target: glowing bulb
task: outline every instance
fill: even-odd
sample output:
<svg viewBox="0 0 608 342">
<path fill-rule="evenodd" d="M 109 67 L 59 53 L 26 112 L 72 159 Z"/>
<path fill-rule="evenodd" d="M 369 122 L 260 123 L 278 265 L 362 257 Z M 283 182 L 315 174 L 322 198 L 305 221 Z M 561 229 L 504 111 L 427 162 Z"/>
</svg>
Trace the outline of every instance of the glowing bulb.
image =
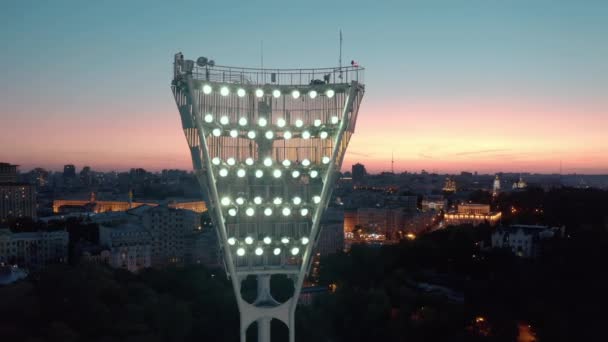
<svg viewBox="0 0 608 342">
<path fill-rule="evenodd" d="M 308 159 L 304 159 L 303 161 L 302 159 L 302 165 L 304 166 L 308 166 L 310 165 L 310 161 Z"/>
<path fill-rule="evenodd" d="M 283 138 L 287 140 L 287 139 L 291 139 L 292 135 L 293 134 L 289 131 L 285 131 L 283 134 Z"/>
<path fill-rule="evenodd" d="M 321 124 L 321 120 L 319 119 L 315 119 L 313 123 L 315 127 L 319 127 Z"/>
<path fill-rule="evenodd" d="M 297 196 L 292 199 L 292 200 L 295 205 L 297 205 L 301 204 L 302 201 L 300 197 Z"/>
<path fill-rule="evenodd" d="M 303 121 L 301 119 L 297 119 L 295 122 L 296 127 L 300 128 L 301 127 L 303 126 Z"/>
<path fill-rule="evenodd" d="M 220 124 L 225 125 L 227 125 L 229 122 L 229 118 L 226 116 L 222 116 L 220 119 Z"/>
<path fill-rule="evenodd" d="M 246 175 L 246 171 L 243 169 L 239 169 L 237 172 L 237 176 L 240 178 L 244 177 Z"/>
<path fill-rule="evenodd" d="M 318 93 L 314 90 L 311 90 L 309 93 L 310 98 L 312 99 L 316 98 L 317 94 Z"/>
<path fill-rule="evenodd" d="M 251 139 L 255 139 L 256 135 L 255 131 L 249 131 L 247 134 L 248 138 Z"/>
<path fill-rule="evenodd" d="M 264 212 L 265 216 L 269 216 L 272 215 L 272 209 L 270 208 L 265 208 Z"/>
<path fill-rule="evenodd" d="M 231 202 L 229 197 L 223 197 L 221 200 L 221 204 L 225 206 L 228 206 Z"/>
<path fill-rule="evenodd" d="M 292 173 L 292 177 L 294 178 L 298 178 L 300 176 L 300 172 L 298 170 L 294 170 Z"/>
<path fill-rule="evenodd" d="M 262 198 L 260 196 L 256 196 L 254 199 L 254 203 L 259 205 L 260 204 L 262 203 Z"/>
<path fill-rule="evenodd" d="M 224 168 L 223 168 L 219 170 L 219 175 L 222 177 L 226 177 L 228 174 L 228 170 Z"/>
<path fill-rule="evenodd" d="M 282 199 L 280 197 L 276 197 L 275 199 L 274 197 L 273 203 L 276 205 L 280 205 L 282 203 Z"/>
<path fill-rule="evenodd" d="M 236 216 L 237 212 L 238 211 L 234 208 L 230 208 L 228 211 L 228 214 L 231 216 Z"/>
<path fill-rule="evenodd" d="M 264 237 L 263 242 L 268 245 L 269 244 L 271 244 L 272 240 L 269 236 L 265 236 L 267 237 Z"/>
<path fill-rule="evenodd" d="M 264 91 L 261 89 L 256 89 L 255 93 L 256 97 L 260 98 L 261 97 L 264 95 Z"/>
<path fill-rule="evenodd" d="M 270 167 L 272 164 L 272 159 L 270 158 L 265 158 L 263 162 L 264 165 L 268 167 Z"/>
<path fill-rule="evenodd" d="M 204 85 L 202 89 L 204 94 L 210 94 L 212 91 L 212 87 L 209 85 Z"/>
<path fill-rule="evenodd" d="M 255 174 L 256 178 L 260 178 L 263 177 L 263 171 L 261 170 L 256 170 Z"/>
<path fill-rule="evenodd" d="M 246 211 L 246 215 L 249 216 L 253 216 L 255 212 L 253 208 L 249 207 L 251 208 L 247 208 Z"/>
<path fill-rule="evenodd" d="M 254 164 L 254 160 L 253 159 L 249 157 L 249 159 L 248 157 L 245 161 L 246 164 L 250 166 Z"/>
<path fill-rule="evenodd" d="M 238 137 L 238 131 L 236 130 L 231 130 L 230 132 L 230 136 L 234 138 Z"/>
<path fill-rule="evenodd" d="M 239 197 L 234 201 L 239 205 L 243 205 L 245 201 L 244 202 L 244 198 L 240 197 Z"/>
<path fill-rule="evenodd" d="M 313 196 L 313 202 L 316 204 L 320 203 L 321 198 L 319 197 L 321 196 Z"/>
<path fill-rule="evenodd" d="M 229 88 L 224 86 L 225 87 L 221 87 L 220 92 L 220 93 L 222 96 L 226 96 L 229 95 L 230 91 Z"/>
<path fill-rule="evenodd" d="M 306 131 L 303 131 L 302 134 L 302 138 L 305 139 L 309 139 L 311 135 L 310 132 Z"/>
<path fill-rule="evenodd" d="M 324 131 L 320 132 L 320 138 L 322 139 L 326 139 L 328 137 L 328 133 Z"/>
<path fill-rule="evenodd" d="M 228 165 L 233 166 L 234 166 L 236 162 L 234 158 L 230 157 L 231 158 L 228 158 L 226 162 L 227 162 Z"/>
<path fill-rule="evenodd" d="M 230 239 L 229 237 L 227 241 L 228 243 L 228 244 L 232 246 L 236 244 L 236 239 L 234 237 L 230 237 Z"/>
<path fill-rule="evenodd" d="M 324 156 L 323 158 L 322 156 L 322 163 L 324 164 L 328 164 L 330 162 L 330 158 L 328 156 Z"/>
<path fill-rule="evenodd" d="M 289 242 L 289 238 L 285 237 L 284 236 L 281 240 L 282 243 L 284 244 L 288 244 Z"/>
<path fill-rule="evenodd" d="M 221 161 L 220 158 L 216 157 L 212 158 L 212 164 L 216 165 L 220 165 Z"/>
<path fill-rule="evenodd" d="M 272 92 L 273 97 L 277 98 L 280 97 L 281 93 L 280 90 L 276 89 Z"/>
<path fill-rule="evenodd" d="M 295 100 L 296 99 L 300 97 L 300 92 L 298 90 L 294 90 L 293 92 L 292 90 L 292 96 Z"/>
<path fill-rule="evenodd" d="M 241 117 L 238 122 L 240 126 L 246 126 L 248 121 L 247 118 L 243 117 Z"/>
<path fill-rule="evenodd" d="M 277 121 L 277 126 L 279 127 L 283 127 L 287 124 L 286 123 L 285 119 L 281 118 L 280 117 Z"/>
<path fill-rule="evenodd" d="M 273 132 L 269 130 L 269 132 L 268 130 L 265 134 L 265 137 L 270 140 L 270 138 L 271 140 L 274 136 Z"/>
<path fill-rule="evenodd" d="M 244 97 L 246 94 L 245 90 L 241 88 L 237 90 L 237 95 L 240 97 Z"/>
<path fill-rule="evenodd" d="M 288 167 L 292 164 L 291 163 L 288 159 L 284 159 L 286 160 L 283 160 L 282 164 L 284 165 L 282 166 Z"/>
<path fill-rule="evenodd" d="M 212 130 L 212 134 L 217 137 L 221 135 L 221 130 L 218 128 L 216 128 Z"/>
<path fill-rule="evenodd" d="M 261 256 L 263 253 L 263 249 L 261 247 L 257 247 L 255 250 L 255 254 L 258 256 Z"/>
<path fill-rule="evenodd" d="M 313 169 L 310 173 L 310 177 L 312 178 L 316 178 L 318 175 L 318 171 L 314 170 Z"/>
<path fill-rule="evenodd" d="M 333 124 L 337 124 L 339 122 L 339 118 L 337 116 L 333 116 L 332 118 L 331 116 L 331 123 Z"/>
<path fill-rule="evenodd" d="M 301 240 L 302 245 L 305 245 L 309 243 L 309 238 L 307 237 L 302 237 Z"/>
<path fill-rule="evenodd" d="M 274 248 L 273 253 L 275 256 L 279 255 L 281 253 L 281 249 L 277 247 L 278 248 Z"/>
<path fill-rule="evenodd" d="M 335 95 L 335 91 L 331 89 L 328 89 L 326 92 L 326 96 L 329 98 L 331 98 Z"/>
<path fill-rule="evenodd" d="M 301 217 L 302 216 L 307 216 L 309 211 L 308 210 L 307 208 L 304 208 L 300 210 Z"/>
<path fill-rule="evenodd" d="M 280 178 L 282 174 L 281 170 L 275 169 L 273 172 L 273 176 L 276 178 Z"/>
<path fill-rule="evenodd" d="M 245 254 L 245 249 L 241 247 L 240 247 L 236 250 L 236 254 L 239 256 L 244 256 Z"/>
<path fill-rule="evenodd" d="M 299 253 L 299 248 L 297 247 L 293 247 L 291 250 L 291 254 L 295 256 L 296 255 Z"/>
<path fill-rule="evenodd" d="M 254 241 L 252 237 L 251 236 L 247 236 L 244 240 L 246 244 L 251 245 L 253 242 Z"/>
<path fill-rule="evenodd" d="M 286 207 L 282 209 L 282 213 L 284 216 L 288 216 L 292 213 L 291 212 L 290 208 Z"/>
<path fill-rule="evenodd" d="M 267 124 L 267 119 L 263 117 L 261 117 L 260 119 L 259 117 L 258 123 L 260 127 L 265 127 Z"/>
<path fill-rule="evenodd" d="M 206 114 L 204 118 L 204 121 L 208 123 L 214 122 L 213 121 L 213 115 L 211 114 Z"/>
</svg>

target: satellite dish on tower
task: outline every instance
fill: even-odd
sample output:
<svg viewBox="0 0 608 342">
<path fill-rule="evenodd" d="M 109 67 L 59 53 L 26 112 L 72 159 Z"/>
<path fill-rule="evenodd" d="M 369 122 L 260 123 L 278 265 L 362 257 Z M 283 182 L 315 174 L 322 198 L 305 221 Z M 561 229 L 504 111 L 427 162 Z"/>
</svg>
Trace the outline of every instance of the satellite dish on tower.
<svg viewBox="0 0 608 342">
<path fill-rule="evenodd" d="M 214 60 L 211 60 L 206 57 L 199 57 L 196 62 L 196 64 L 200 67 L 211 66 L 211 67 L 215 66 L 215 64 Z"/>
</svg>

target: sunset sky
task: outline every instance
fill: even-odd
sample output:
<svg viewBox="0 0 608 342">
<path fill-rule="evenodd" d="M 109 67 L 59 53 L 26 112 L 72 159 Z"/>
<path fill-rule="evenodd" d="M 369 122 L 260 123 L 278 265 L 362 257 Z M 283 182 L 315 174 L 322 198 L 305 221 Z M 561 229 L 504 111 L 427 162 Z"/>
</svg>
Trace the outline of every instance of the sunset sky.
<svg viewBox="0 0 608 342">
<path fill-rule="evenodd" d="M 191 169 L 192 165 L 170 88 L 173 54 L 181 50 L 188 59 L 206 55 L 222 65 L 260 67 L 260 40 L 264 42 L 264 63 L 266 67 L 330 67 L 338 64 L 338 29 L 344 32 L 343 61 L 357 60 L 366 70 L 366 91 L 355 133 L 342 168 L 361 161 L 372 172 L 390 169 L 391 153 L 395 159 L 395 171 L 477 172 L 558 172 L 562 160 L 564 173 L 608 173 L 608 1 L 511 0 L 339 1 L 25 1 L 3 1 L 0 7 L 0 161 L 20 164 L 23 171 L 39 166 L 55 170 L 62 169 L 63 164 L 89 165 L 96 170 L 122 170 L 137 166 L 156 171 L 165 168 Z"/>
</svg>

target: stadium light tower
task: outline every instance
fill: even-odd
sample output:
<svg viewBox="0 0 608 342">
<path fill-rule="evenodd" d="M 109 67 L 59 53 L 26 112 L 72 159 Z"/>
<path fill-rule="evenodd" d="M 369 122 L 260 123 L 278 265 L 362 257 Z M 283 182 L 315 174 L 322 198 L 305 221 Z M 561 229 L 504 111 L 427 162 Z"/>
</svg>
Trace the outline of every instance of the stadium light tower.
<svg viewBox="0 0 608 342">
<path fill-rule="evenodd" d="M 363 68 L 357 66 L 322 69 L 256 69 L 219 66 L 203 56 L 195 62 L 178 53 L 175 57 L 172 88 L 198 180 L 209 202 L 208 207 L 219 237 L 226 270 L 231 280 L 239 308 L 241 341 L 245 342 L 247 327 L 257 321 L 259 342 L 270 342 L 270 323 L 272 319 L 280 319 L 289 329 L 289 341 L 295 341 L 294 316 L 303 282 L 311 264 L 313 248 L 319 236 L 320 220 L 328 202 L 350 138 L 354 131 L 359 107 L 364 93 Z M 270 291 L 270 277 L 277 274 L 286 275 L 294 282 L 294 295 L 282 304 L 273 298 Z M 250 304 L 241 296 L 241 283 L 249 275 L 257 276 L 257 298 Z"/>
</svg>

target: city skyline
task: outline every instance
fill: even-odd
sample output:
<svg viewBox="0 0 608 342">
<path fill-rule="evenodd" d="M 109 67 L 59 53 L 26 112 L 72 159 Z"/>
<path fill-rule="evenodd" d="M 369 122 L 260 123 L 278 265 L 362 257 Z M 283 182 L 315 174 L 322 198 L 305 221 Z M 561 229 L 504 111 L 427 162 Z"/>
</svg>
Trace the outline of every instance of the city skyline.
<svg viewBox="0 0 608 342">
<path fill-rule="evenodd" d="M 201 5 L 192 1 L 179 5 L 146 2 L 146 12 L 138 11 L 144 3 L 92 5 L 61 1 L 50 4 L 11 3 L 1 10 L 0 42 L 8 53 L 0 55 L 0 127 L 0 159 L 30 169 L 39 166 L 58 171 L 68 163 L 104 171 L 141 167 L 153 171 L 164 169 L 193 169 L 181 128 L 175 117 L 175 106 L 166 86 L 171 77 L 166 65 L 177 49 L 189 55 L 207 55 L 223 65 L 260 66 L 260 41 L 264 41 L 264 67 L 322 67 L 338 65 L 338 31 L 344 30 L 344 65 L 354 59 L 367 69 L 366 81 L 369 91 L 363 108 L 368 115 L 361 117 L 344 162 L 345 170 L 359 161 L 371 172 L 389 171 L 393 152 L 395 171 L 452 173 L 461 171 L 558 173 L 562 169 L 563 173 L 608 174 L 608 114 L 605 92 L 608 87 L 608 47 L 603 42 L 608 29 L 604 19 L 608 13 L 608 3 L 590 0 L 585 7 L 563 1 L 509 2 L 470 1 L 466 5 L 415 1 L 390 5 L 352 1 L 332 4 L 292 4 L 288 10 L 279 2 L 262 5 L 243 3 L 228 11 L 213 3 L 200 12 L 187 10 Z M 305 31 L 274 32 L 278 24 L 302 21 Z"/>
</svg>

